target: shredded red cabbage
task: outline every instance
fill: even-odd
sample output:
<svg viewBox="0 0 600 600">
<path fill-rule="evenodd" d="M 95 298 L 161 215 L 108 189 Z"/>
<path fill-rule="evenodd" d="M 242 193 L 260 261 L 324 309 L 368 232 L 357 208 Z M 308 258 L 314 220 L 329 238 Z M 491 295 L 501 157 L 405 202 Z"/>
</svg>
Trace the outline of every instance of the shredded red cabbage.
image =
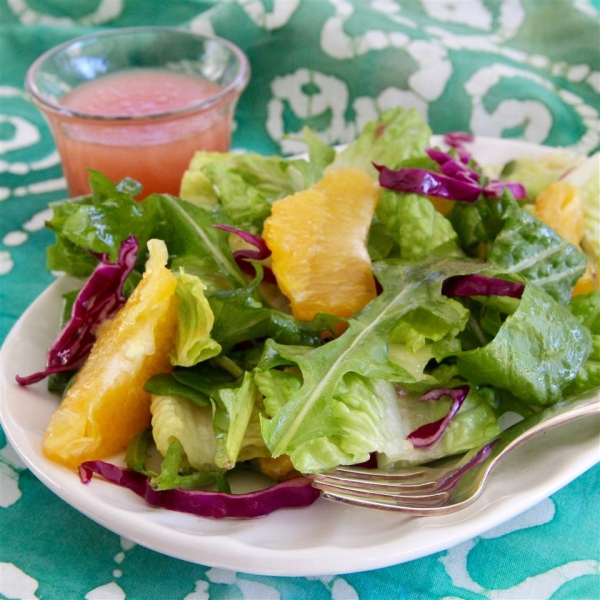
<svg viewBox="0 0 600 600">
<path fill-rule="evenodd" d="M 400 191 L 472 203 L 476 202 L 482 192 L 482 188 L 476 181 L 467 181 L 446 175 L 442 173 L 437 173 L 417 168 L 402 168 L 394 170 L 378 165 L 374 165 L 379 172 L 379 184 L 385 188 Z"/>
<path fill-rule="evenodd" d="M 272 255 L 263 238 L 245 231 L 227 225 L 217 224 L 215 228 L 227 231 L 236 234 L 248 243 L 254 246 L 256 250 L 247 249 L 237 250 L 233 252 L 233 257 L 241 271 L 250 276 L 255 276 L 255 270 L 249 260 L 254 260 L 258 261 L 263 260 Z M 267 267 L 263 267 L 264 271 L 264 281 L 274 283 L 276 281 L 271 269 Z"/>
<path fill-rule="evenodd" d="M 470 389 L 470 385 L 465 385 L 454 388 L 435 388 L 426 393 L 421 397 L 421 401 L 427 401 L 432 400 L 436 401 L 445 396 L 449 397 L 453 400 L 451 406 L 447 415 L 437 421 L 425 424 L 412 432 L 407 437 L 412 443 L 414 447 L 419 448 L 427 447 L 431 446 L 440 439 L 449 423 L 457 413 L 468 394 Z"/>
<path fill-rule="evenodd" d="M 426 152 L 430 159 L 437 163 L 440 173 L 416 168 L 403 168 L 392 170 L 382 166 L 374 165 L 379 170 L 379 182 L 382 187 L 404 192 L 422 194 L 457 201 L 474 203 L 482 195 L 492 197 L 500 197 L 505 189 L 509 190 L 516 199 L 526 198 L 526 192 L 524 186 L 520 183 L 495 180 L 485 182 L 477 169 L 477 165 L 463 144 L 474 140 L 470 134 L 459 132 L 445 135 L 444 141 L 456 150 L 458 158 L 437 148 L 427 148 Z"/>
<path fill-rule="evenodd" d="M 279 509 L 310 506 L 319 496 L 320 492 L 313 487 L 309 478 L 299 477 L 279 482 L 266 489 L 243 494 L 233 494 L 212 491 L 175 489 L 159 491 L 153 490 L 147 477 L 134 471 L 112 465 L 103 461 L 88 461 L 79 466 L 80 479 L 84 483 L 89 483 L 94 473 L 117 485 L 127 488 L 143 498 L 151 505 L 176 511 L 212 518 L 253 518 L 266 515 Z"/>
<path fill-rule="evenodd" d="M 445 279 L 442 284 L 442 294 L 448 297 L 492 296 L 506 296 L 518 299 L 522 297 L 525 287 L 524 283 L 509 281 L 498 278 L 488 277 L 483 275 L 472 274 L 470 275 L 464 275 L 452 276 Z"/>
<path fill-rule="evenodd" d="M 80 291 L 73 305 L 71 316 L 48 351 L 45 370 L 26 376 L 16 376 L 16 381 L 23 386 L 33 384 L 54 373 L 78 369 L 87 357 L 95 341 L 97 328 L 102 322 L 114 316 L 126 300 L 122 292 L 123 284 L 135 266 L 139 244 L 133 235 L 121 243 L 116 262 L 110 263 L 108 254 L 97 255 L 100 261 L 88 280 Z"/>
<path fill-rule="evenodd" d="M 441 172 L 447 176 L 451 177 L 472 183 L 478 182 L 481 176 L 479 173 L 451 155 L 436 148 L 426 148 L 426 152 L 430 158 L 438 164 Z"/>
<path fill-rule="evenodd" d="M 470 162 L 472 159 L 471 153 L 465 148 L 464 144 L 469 143 L 474 141 L 474 137 L 470 134 L 466 132 L 452 132 L 444 135 L 444 142 L 449 146 L 455 148 L 456 151 L 461 161 L 466 164 Z"/>
</svg>

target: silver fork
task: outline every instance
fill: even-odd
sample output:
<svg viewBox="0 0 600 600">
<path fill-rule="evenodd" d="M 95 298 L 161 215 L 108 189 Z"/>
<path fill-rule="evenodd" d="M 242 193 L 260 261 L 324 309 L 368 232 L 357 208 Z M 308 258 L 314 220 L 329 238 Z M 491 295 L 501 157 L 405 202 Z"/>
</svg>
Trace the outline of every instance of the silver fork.
<svg viewBox="0 0 600 600">
<path fill-rule="evenodd" d="M 513 450 L 529 440 L 549 430 L 568 422 L 600 413 L 600 387 L 576 399 L 557 404 L 518 422 L 504 431 L 496 438 L 482 447 L 453 458 L 436 462 L 434 466 L 420 466 L 392 471 L 354 467 L 344 467 L 325 473 L 307 475 L 321 492 L 321 496 L 326 499 L 357 506 L 403 512 L 421 516 L 441 515 L 461 510 L 476 500 L 482 492 L 490 474 L 499 462 Z"/>
</svg>

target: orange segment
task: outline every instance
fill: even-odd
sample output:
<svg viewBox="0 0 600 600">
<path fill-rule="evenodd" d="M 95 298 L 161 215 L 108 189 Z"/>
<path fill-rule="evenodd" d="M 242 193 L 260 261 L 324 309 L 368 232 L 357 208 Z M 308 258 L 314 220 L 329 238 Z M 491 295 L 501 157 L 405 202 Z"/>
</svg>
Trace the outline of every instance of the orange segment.
<svg viewBox="0 0 600 600">
<path fill-rule="evenodd" d="M 150 424 L 150 394 L 142 389 L 148 377 L 171 370 L 169 355 L 174 343 L 177 326 L 177 300 L 174 296 L 177 280 L 166 266 L 167 250 L 163 241 L 151 240 L 148 244 L 150 255 L 142 281 L 111 323 L 104 328 L 74 383 L 50 420 L 43 442 L 44 453 L 51 459 L 70 467 L 76 467 L 84 461 L 104 458 L 124 449 L 130 441 Z"/>
<path fill-rule="evenodd" d="M 299 192 L 273 203 L 271 216 L 265 221 L 263 237 L 272 253 L 272 269 L 282 292 L 290 301 L 292 312 L 298 319 L 310 320 L 320 311 L 340 317 L 350 317 L 376 296 L 376 289 L 366 245 L 367 235 L 379 195 L 379 188 L 365 172 L 355 167 L 329 171 L 313 188 Z"/>
<path fill-rule="evenodd" d="M 566 182 L 556 182 L 544 189 L 536 198 L 534 209 L 534 215 L 557 232 L 564 239 L 574 245 L 578 246 L 583 236 L 585 224 L 582 204 L 577 189 Z"/>
<path fill-rule="evenodd" d="M 575 296 L 586 294 L 593 291 L 598 288 L 594 276 L 590 267 L 589 262 L 586 269 L 586 270 L 582 277 L 578 281 L 574 287 L 572 295 Z"/>
</svg>

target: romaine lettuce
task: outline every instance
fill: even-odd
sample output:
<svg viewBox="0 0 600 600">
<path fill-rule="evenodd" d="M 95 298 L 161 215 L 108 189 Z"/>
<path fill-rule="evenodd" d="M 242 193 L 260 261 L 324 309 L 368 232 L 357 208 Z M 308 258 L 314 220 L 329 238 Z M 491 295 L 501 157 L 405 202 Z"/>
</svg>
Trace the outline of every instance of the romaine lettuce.
<svg viewBox="0 0 600 600">
<path fill-rule="evenodd" d="M 458 245 L 458 236 L 447 219 L 436 210 L 428 198 L 420 195 L 393 191 L 386 189 L 382 189 L 376 211 L 378 218 L 385 228 L 385 234 L 397 244 L 400 257 L 411 260 L 419 260 L 431 255 L 446 256 L 459 256 L 463 254 Z"/>
<path fill-rule="evenodd" d="M 517 310 L 506 318 L 493 340 L 483 347 L 462 352 L 458 356 L 458 372 L 468 381 L 478 384 L 491 385 L 508 391 L 525 403 L 540 406 L 556 403 L 564 398 L 566 385 L 575 378 L 592 351 L 591 335 L 588 329 L 580 324 L 568 309 L 560 305 L 540 288 L 533 284 L 527 284 Z"/>
<path fill-rule="evenodd" d="M 177 280 L 176 295 L 179 301 L 179 319 L 175 347 L 171 354 L 171 363 L 177 366 L 190 367 L 200 362 L 218 355 L 221 350 L 220 345 L 210 336 L 215 317 L 204 294 L 206 287 L 198 277 L 188 274 L 182 270 L 176 274 Z"/>
<path fill-rule="evenodd" d="M 366 171 L 376 180 L 377 172 L 373 164 L 382 164 L 394 169 L 399 163 L 408 158 L 421 155 L 425 147 L 429 144 L 432 132 L 417 110 L 398 108 L 384 110 L 377 119 L 366 124 L 358 137 L 345 148 L 338 153 L 328 168 L 359 167 Z"/>
<path fill-rule="evenodd" d="M 520 275 L 542 287 L 561 304 L 565 305 L 569 303 L 574 286 L 585 271 L 586 258 L 578 248 L 568 243 L 553 230 L 520 206 L 512 199 L 505 197 L 500 199 L 492 198 L 480 199 L 476 204 L 456 203 L 448 217 L 458 235 L 461 247 L 468 255 L 480 257 L 496 265 L 508 274 Z"/>
</svg>

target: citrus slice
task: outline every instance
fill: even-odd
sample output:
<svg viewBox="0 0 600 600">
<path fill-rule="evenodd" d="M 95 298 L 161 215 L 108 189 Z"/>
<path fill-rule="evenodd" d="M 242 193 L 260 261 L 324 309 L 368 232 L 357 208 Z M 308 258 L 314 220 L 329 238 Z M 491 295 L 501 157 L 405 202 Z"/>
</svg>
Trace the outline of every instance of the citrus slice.
<svg viewBox="0 0 600 600">
<path fill-rule="evenodd" d="M 534 208 L 535 216 L 552 228 L 564 239 L 574 245 L 579 246 L 584 232 L 584 220 L 583 207 L 577 189 L 566 182 L 555 182 L 543 190 L 536 198 Z"/>
<path fill-rule="evenodd" d="M 363 170 L 355 168 L 341 168 L 329 172 L 313 187 L 274 202 L 271 215 L 266 219 L 262 236 L 271 252 L 272 269 L 282 293 L 289 299 L 293 315 L 304 320 L 310 320 L 320 311 L 339 317 L 350 317 L 376 296 L 376 286 L 366 245 L 367 236 L 379 195 L 379 187 Z"/>
<path fill-rule="evenodd" d="M 143 278 L 131 296 L 112 321 L 103 328 L 75 381 L 49 422 L 43 442 L 44 453 L 51 459 L 70 467 L 77 467 L 81 462 L 104 458 L 124 449 L 130 441 L 150 425 L 150 395 L 142 388 L 149 377 L 171 369 L 169 354 L 174 344 L 177 327 L 176 277 L 165 267 L 168 255 L 164 242 L 152 239 L 147 243 L 150 254 Z"/>
</svg>

